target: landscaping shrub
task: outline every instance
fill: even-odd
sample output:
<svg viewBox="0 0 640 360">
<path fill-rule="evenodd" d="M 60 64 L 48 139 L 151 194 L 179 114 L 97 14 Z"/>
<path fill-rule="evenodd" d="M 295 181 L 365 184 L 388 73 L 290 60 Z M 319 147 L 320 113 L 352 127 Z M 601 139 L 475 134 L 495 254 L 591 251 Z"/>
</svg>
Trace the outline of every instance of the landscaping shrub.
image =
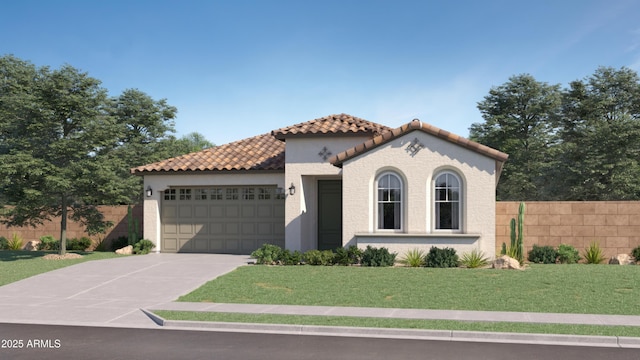
<svg viewBox="0 0 640 360">
<path fill-rule="evenodd" d="M 263 264 L 270 265 L 274 264 L 279 261 L 283 250 L 278 246 L 270 244 L 264 244 L 258 249 L 257 249 L 250 254 L 251 257 L 256 259 L 256 264 Z"/>
<path fill-rule="evenodd" d="M 555 248 L 551 246 L 539 246 L 534 243 L 532 250 L 529 251 L 528 256 L 528 261 L 533 263 L 546 264 L 555 264 L 558 254 Z"/>
<path fill-rule="evenodd" d="M 387 248 L 376 248 L 368 246 L 363 252 L 361 262 L 361 266 L 383 267 L 388 266 L 393 266 L 395 262 L 396 253 L 390 253 Z"/>
<path fill-rule="evenodd" d="M 584 256 L 585 262 L 588 264 L 599 264 L 606 259 L 605 258 L 602 250 L 597 242 L 592 242 L 589 247 L 585 249 Z"/>
<path fill-rule="evenodd" d="M 456 253 L 455 249 L 447 247 L 443 248 L 431 247 L 431 248 L 425 259 L 425 266 L 430 267 L 446 268 L 449 267 L 458 267 L 458 257 Z"/>
<path fill-rule="evenodd" d="M 631 255 L 635 258 L 636 262 L 640 261 L 640 245 L 632 250 Z"/>
<path fill-rule="evenodd" d="M 287 249 L 286 249 L 281 252 L 279 262 L 283 265 L 299 265 L 301 264 L 303 259 L 302 254 L 300 251 L 296 250 L 293 252 Z"/>
<path fill-rule="evenodd" d="M 11 250 L 21 250 L 23 246 L 23 241 L 21 237 L 19 235 L 14 233 L 12 237 L 8 242 L 8 249 Z"/>
<path fill-rule="evenodd" d="M 356 246 L 352 245 L 347 248 L 342 247 L 338 248 L 334 251 L 334 256 L 333 263 L 340 265 L 354 265 L 359 263 L 362 256 L 362 251 Z"/>
<path fill-rule="evenodd" d="M 67 239 L 66 250 L 77 251 L 84 251 L 92 245 L 92 240 L 86 237 L 81 237 L 83 238 L 77 239 L 78 238 Z"/>
<path fill-rule="evenodd" d="M 0 236 L 0 250 L 4 250 L 8 249 L 9 245 L 8 246 L 8 241 L 4 236 Z"/>
<path fill-rule="evenodd" d="M 400 262 L 404 265 L 411 267 L 420 267 L 424 265 L 425 261 L 425 256 L 424 252 L 420 249 L 409 249 L 404 255 Z"/>
<path fill-rule="evenodd" d="M 115 251 L 129 245 L 127 236 L 121 236 L 117 238 L 112 240 L 111 245 L 111 251 Z"/>
<path fill-rule="evenodd" d="M 104 238 L 102 238 L 96 241 L 94 251 L 100 252 L 104 252 L 108 251 L 107 247 L 107 243 Z"/>
<path fill-rule="evenodd" d="M 38 250 L 49 251 L 58 251 L 60 247 L 60 242 L 50 235 L 47 235 L 40 237 L 40 244 L 38 244 Z"/>
<path fill-rule="evenodd" d="M 460 264 L 467 268 L 477 268 L 486 266 L 489 262 L 489 260 L 482 251 L 474 248 L 471 252 L 465 253 L 462 256 L 460 260 Z"/>
<path fill-rule="evenodd" d="M 310 250 L 305 252 L 303 256 L 305 263 L 309 265 L 321 265 L 323 266 L 332 265 L 334 260 L 334 253 L 330 250 L 326 250 L 322 251 L 318 250 Z"/>
<path fill-rule="evenodd" d="M 568 264 L 572 264 L 576 263 L 580 260 L 580 256 L 578 250 L 574 247 L 570 245 L 566 244 L 560 244 L 557 252 L 558 254 L 557 259 L 559 263 Z"/>
<path fill-rule="evenodd" d="M 136 254 L 148 254 L 155 246 L 155 245 L 152 241 L 145 239 L 138 241 L 137 243 L 133 245 L 133 253 Z"/>
</svg>

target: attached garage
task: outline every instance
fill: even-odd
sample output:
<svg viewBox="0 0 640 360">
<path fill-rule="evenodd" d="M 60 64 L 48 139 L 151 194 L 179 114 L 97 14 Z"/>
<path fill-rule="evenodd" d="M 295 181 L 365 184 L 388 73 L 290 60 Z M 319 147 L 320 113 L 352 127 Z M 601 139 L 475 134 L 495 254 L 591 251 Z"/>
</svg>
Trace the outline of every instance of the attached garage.
<svg viewBox="0 0 640 360">
<path fill-rule="evenodd" d="M 283 191 L 275 186 L 254 186 L 181 187 L 171 188 L 164 191 L 161 200 L 161 252 L 185 252 L 208 253 L 247 254 L 267 243 L 284 247 L 284 197 Z"/>
</svg>

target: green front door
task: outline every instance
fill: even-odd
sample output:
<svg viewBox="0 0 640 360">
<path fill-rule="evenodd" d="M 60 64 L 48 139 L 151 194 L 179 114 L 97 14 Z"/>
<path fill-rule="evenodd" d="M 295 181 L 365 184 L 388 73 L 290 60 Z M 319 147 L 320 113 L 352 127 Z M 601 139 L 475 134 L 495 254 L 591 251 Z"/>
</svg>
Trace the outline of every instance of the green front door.
<svg viewBox="0 0 640 360">
<path fill-rule="evenodd" d="M 332 250 L 342 246 L 342 180 L 318 180 L 318 250 Z"/>
</svg>

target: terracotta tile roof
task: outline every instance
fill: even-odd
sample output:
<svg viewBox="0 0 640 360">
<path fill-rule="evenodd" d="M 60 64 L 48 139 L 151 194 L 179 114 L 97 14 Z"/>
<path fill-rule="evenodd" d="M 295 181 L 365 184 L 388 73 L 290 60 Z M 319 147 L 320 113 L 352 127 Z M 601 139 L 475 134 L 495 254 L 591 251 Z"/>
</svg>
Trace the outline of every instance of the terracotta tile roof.
<svg viewBox="0 0 640 360">
<path fill-rule="evenodd" d="M 265 134 L 214 147 L 197 152 L 176 157 L 131 169 L 131 173 L 141 175 L 148 172 L 172 172 L 195 171 L 222 171 L 245 170 L 284 170 L 284 159 L 285 144 L 269 134 Z"/>
<path fill-rule="evenodd" d="M 462 137 L 428 124 L 424 123 L 415 118 L 413 121 L 400 127 L 384 133 L 373 138 L 361 144 L 337 154 L 328 160 L 335 166 L 341 167 L 345 161 L 358 156 L 370 150 L 412 131 L 419 130 L 464 147 L 494 159 L 499 162 L 498 167 L 507 160 L 508 154 L 501 152 L 497 150 Z"/>
<path fill-rule="evenodd" d="M 331 115 L 272 131 L 272 135 L 281 141 L 288 137 L 299 136 L 315 136 L 327 134 L 360 134 L 374 136 L 381 134 L 392 129 L 388 127 L 343 113 L 341 114 Z"/>
</svg>

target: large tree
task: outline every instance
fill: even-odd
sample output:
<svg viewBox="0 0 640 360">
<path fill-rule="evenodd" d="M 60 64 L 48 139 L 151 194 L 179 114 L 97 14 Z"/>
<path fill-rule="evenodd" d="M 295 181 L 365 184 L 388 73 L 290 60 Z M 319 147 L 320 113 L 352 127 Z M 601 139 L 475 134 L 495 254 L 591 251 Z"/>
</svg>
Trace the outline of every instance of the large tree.
<svg viewBox="0 0 640 360">
<path fill-rule="evenodd" d="M 640 199 L 640 102 L 640 79 L 635 71 L 628 68 L 615 69 L 608 67 L 600 67 L 588 78 L 571 82 L 563 97 L 563 113 L 560 132 L 563 142 L 558 164 L 561 168 L 556 173 L 562 174 L 563 199 L 580 200 L 621 200 Z"/>
<path fill-rule="evenodd" d="M 509 153 L 509 159 L 505 164 L 499 183 L 497 196 L 499 200 L 538 200 L 546 196 L 545 185 L 547 181 L 548 168 L 554 155 L 554 149 L 558 141 L 554 131 L 554 123 L 559 113 L 561 101 L 560 87 L 537 81 L 531 75 L 525 74 L 511 77 L 505 84 L 492 88 L 482 101 L 477 104 L 485 122 L 473 124 L 470 129 L 470 139 Z"/>
<path fill-rule="evenodd" d="M 110 99 L 98 80 L 68 65 L 52 70 L 47 67 L 38 68 L 30 63 L 11 56 L 0 57 L 0 188 L 4 201 L 11 205 L 3 209 L 1 222 L 12 226 L 38 225 L 57 217 L 61 218 L 60 251 L 64 255 L 66 244 L 66 223 L 68 218 L 84 225 L 89 233 L 103 232 L 109 225 L 98 210 L 97 205 L 129 203 L 141 190 L 134 187 L 132 178 L 125 170 L 147 160 L 137 152 L 145 150 L 143 145 L 155 142 L 173 128 L 169 120 L 175 116 L 175 109 L 162 102 L 155 102 L 139 91 L 126 91 L 118 99 Z M 119 101 L 131 97 L 148 101 L 152 104 L 131 102 L 126 105 L 133 110 L 129 113 L 120 111 Z M 153 115 L 154 110 L 161 112 L 161 116 Z"/>
</svg>

